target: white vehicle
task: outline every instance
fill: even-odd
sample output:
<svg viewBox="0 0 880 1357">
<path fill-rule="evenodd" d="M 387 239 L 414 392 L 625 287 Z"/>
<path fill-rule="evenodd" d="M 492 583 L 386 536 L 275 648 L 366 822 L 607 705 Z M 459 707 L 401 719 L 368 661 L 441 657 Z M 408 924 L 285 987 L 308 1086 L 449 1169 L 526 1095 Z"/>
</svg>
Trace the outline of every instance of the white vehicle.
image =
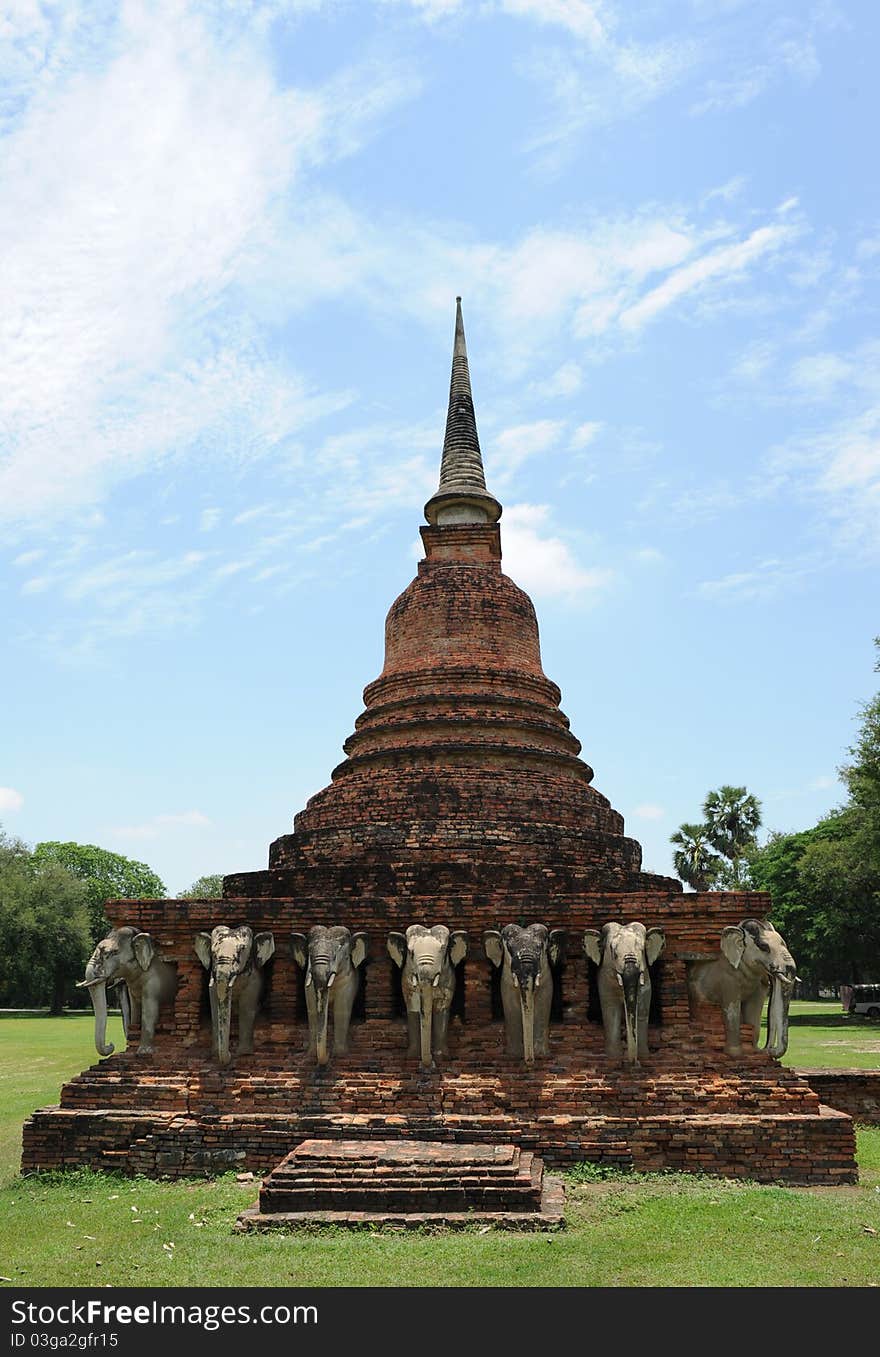
<svg viewBox="0 0 880 1357">
<path fill-rule="evenodd" d="M 865 1015 L 873 1019 L 880 1019 L 880 982 L 870 984 L 857 984 L 852 986 L 852 993 L 850 998 L 848 1011 L 850 1015 Z"/>
</svg>

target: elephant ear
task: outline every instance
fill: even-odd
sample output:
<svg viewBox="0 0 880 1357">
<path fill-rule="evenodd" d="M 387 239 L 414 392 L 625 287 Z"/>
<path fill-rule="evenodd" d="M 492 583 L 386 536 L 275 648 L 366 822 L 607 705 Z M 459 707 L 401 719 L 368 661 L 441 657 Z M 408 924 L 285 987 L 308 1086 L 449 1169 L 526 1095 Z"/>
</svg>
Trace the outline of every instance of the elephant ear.
<svg viewBox="0 0 880 1357">
<path fill-rule="evenodd" d="M 254 956 L 258 967 L 264 966 L 275 953 L 275 945 L 274 934 L 269 931 L 254 934 L 253 942 Z"/>
<path fill-rule="evenodd" d="M 662 929 L 654 927 L 648 930 L 646 934 L 645 948 L 647 963 L 650 966 L 656 962 L 663 951 L 665 946 L 665 935 Z"/>
<path fill-rule="evenodd" d="M 548 958 L 551 965 L 555 967 L 559 965 L 564 958 L 566 949 L 567 935 L 565 929 L 554 929 L 550 931 L 548 943 Z"/>
<path fill-rule="evenodd" d="M 293 956 L 298 966 L 305 970 L 308 964 L 308 949 L 306 935 L 294 932 L 291 936 Z"/>
<path fill-rule="evenodd" d="M 484 950 L 487 957 L 495 967 L 500 967 L 503 963 L 503 944 L 501 934 L 496 930 L 489 930 L 484 932 L 483 941 Z"/>
<path fill-rule="evenodd" d="M 406 961 L 407 953 L 407 941 L 405 935 L 395 931 L 389 933 L 387 941 L 387 949 L 389 954 L 398 967 L 402 969 Z"/>
<path fill-rule="evenodd" d="M 738 968 L 742 960 L 746 942 L 745 934 L 741 926 L 728 926 L 722 930 L 720 945 L 723 954 L 733 968 Z"/>
<path fill-rule="evenodd" d="M 465 957 L 467 953 L 468 941 L 466 932 L 460 931 L 455 931 L 450 935 L 449 950 L 449 958 L 452 965 L 457 966 Z"/>
<path fill-rule="evenodd" d="M 364 932 L 355 932 L 351 938 L 351 948 L 350 953 L 351 963 L 354 968 L 360 967 L 366 959 L 368 952 L 368 935 Z"/>
<path fill-rule="evenodd" d="M 211 934 L 204 932 L 200 932 L 194 936 L 194 949 L 201 963 L 206 970 L 210 970 L 211 966 Z"/>
<path fill-rule="evenodd" d="M 132 942 L 135 957 L 142 970 L 147 971 L 152 961 L 156 950 L 152 938 L 148 933 L 143 932 L 136 935 Z"/>
<path fill-rule="evenodd" d="M 602 955 L 601 935 L 599 931 L 594 929 L 589 929 L 584 931 L 583 942 L 583 948 L 587 957 L 597 965 L 601 965 Z"/>
</svg>

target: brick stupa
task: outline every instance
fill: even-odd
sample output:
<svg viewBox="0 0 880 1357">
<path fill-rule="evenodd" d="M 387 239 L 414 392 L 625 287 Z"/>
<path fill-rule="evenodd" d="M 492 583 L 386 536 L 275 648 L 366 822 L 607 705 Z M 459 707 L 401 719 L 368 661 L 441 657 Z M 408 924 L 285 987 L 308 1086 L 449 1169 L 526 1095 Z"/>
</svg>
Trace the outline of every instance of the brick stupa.
<svg viewBox="0 0 880 1357">
<path fill-rule="evenodd" d="M 624 833 L 623 818 L 597 790 L 560 704 L 560 691 L 542 670 L 535 607 L 501 569 L 500 505 L 485 486 L 459 301 L 439 488 L 425 506 L 424 561 L 387 616 L 384 669 L 364 691 L 365 706 L 330 782 L 295 818 L 294 831 L 273 841 L 267 870 L 226 876 L 222 900 L 110 901 L 107 912 L 115 925 L 133 924 L 150 934 L 179 977 L 174 1010 L 163 1015 L 153 1056 L 138 1058 L 132 1045 L 64 1085 L 59 1107 L 40 1109 L 25 1125 L 23 1164 L 28 1169 L 82 1164 L 171 1177 L 239 1165 L 264 1171 L 308 1138 L 399 1138 L 520 1146 L 556 1164 L 586 1159 L 645 1168 L 677 1168 L 804 1183 L 852 1182 L 855 1172 L 852 1119 L 825 1106 L 804 1080 L 755 1047 L 747 1027 L 742 1057 L 724 1054 L 719 1012 L 689 1006 L 686 968 L 695 960 L 717 956 L 722 927 L 768 913 L 769 897 L 753 893 L 683 893 L 677 880 L 641 872 L 641 847 Z M 580 947 L 583 929 L 632 918 L 665 930 L 666 951 L 655 969 L 649 1064 L 624 1068 L 605 1057 L 595 984 Z M 532 920 L 567 931 L 568 958 L 556 975 L 549 1057 L 530 1067 L 505 1054 L 497 981 L 482 948 L 483 930 Z M 206 975 L 193 951 L 195 932 L 244 922 L 275 934 L 276 952 L 256 1036 L 256 1052 L 220 1070 L 212 1059 Z M 470 951 L 459 969 L 448 1058 L 429 1072 L 407 1057 L 399 973 L 385 952 L 387 933 L 418 922 L 467 931 Z M 369 934 L 370 952 L 348 1053 L 320 1070 L 308 1054 L 303 977 L 293 958 L 290 934 L 335 922 Z"/>
</svg>

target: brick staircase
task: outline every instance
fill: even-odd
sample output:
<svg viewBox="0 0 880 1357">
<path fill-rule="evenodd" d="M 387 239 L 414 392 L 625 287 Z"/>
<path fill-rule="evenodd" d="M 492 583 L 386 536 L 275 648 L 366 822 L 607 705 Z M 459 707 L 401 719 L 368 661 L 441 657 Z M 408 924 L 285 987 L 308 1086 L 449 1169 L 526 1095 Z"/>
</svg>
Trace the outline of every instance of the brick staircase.
<svg viewBox="0 0 880 1357">
<path fill-rule="evenodd" d="M 563 1225 L 564 1191 L 560 1182 L 545 1176 L 542 1159 L 512 1144 L 447 1144 L 435 1141 L 399 1140 L 340 1140 L 308 1139 L 286 1156 L 262 1183 L 258 1204 L 239 1215 L 237 1229 L 259 1230 L 310 1225 L 389 1226 L 406 1229 L 422 1226 L 466 1227 L 479 1224 L 522 1229 L 557 1229 Z"/>
</svg>

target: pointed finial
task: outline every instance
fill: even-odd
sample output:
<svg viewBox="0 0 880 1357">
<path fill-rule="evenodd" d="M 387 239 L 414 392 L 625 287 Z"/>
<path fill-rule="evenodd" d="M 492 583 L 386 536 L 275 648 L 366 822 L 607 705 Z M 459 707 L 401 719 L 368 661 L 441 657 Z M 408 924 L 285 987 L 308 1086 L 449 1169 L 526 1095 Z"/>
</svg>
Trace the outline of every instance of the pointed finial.
<svg viewBox="0 0 880 1357">
<path fill-rule="evenodd" d="M 486 489 L 484 473 L 472 398 L 466 345 L 460 297 L 456 297 L 456 317 L 449 402 L 438 489 L 425 506 L 425 515 L 429 523 L 436 526 L 454 523 L 496 523 L 501 515 L 501 505 Z"/>
</svg>

